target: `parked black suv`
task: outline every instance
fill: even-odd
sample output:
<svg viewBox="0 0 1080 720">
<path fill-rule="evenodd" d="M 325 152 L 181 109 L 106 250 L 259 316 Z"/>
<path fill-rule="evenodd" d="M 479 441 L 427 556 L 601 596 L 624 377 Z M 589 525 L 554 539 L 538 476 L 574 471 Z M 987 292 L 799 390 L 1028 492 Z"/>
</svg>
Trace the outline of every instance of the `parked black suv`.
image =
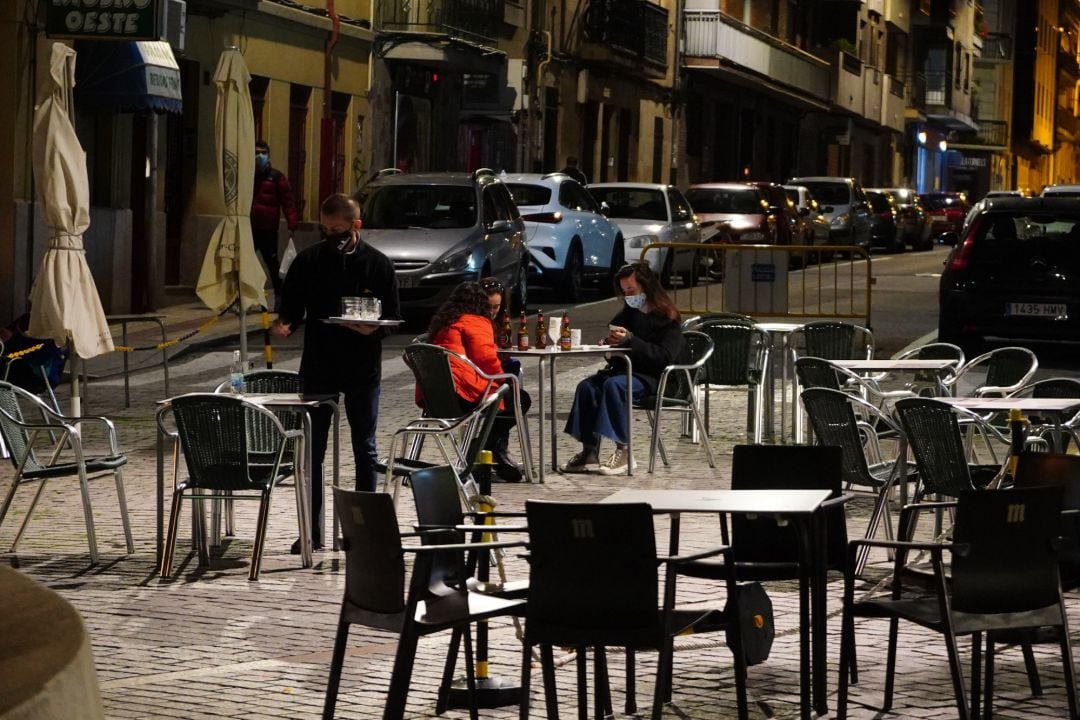
<svg viewBox="0 0 1080 720">
<path fill-rule="evenodd" d="M 978 350 L 983 340 L 990 338 L 1014 341 L 1080 340 L 1080 204 L 1073 200 L 1041 198 L 991 198 L 967 226 L 963 238 L 951 237 L 946 241 L 957 241 L 946 261 L 940 285 L 939 340 L 960 344 L 966 350 Z"/>
</svg>

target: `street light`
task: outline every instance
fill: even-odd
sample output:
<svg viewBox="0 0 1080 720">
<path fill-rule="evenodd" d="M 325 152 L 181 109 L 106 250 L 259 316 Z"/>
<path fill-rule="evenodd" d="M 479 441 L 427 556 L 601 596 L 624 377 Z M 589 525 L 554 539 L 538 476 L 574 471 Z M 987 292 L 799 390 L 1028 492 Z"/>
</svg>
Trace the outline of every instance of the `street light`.
<svg viewBox="0 0 1080 720">
<path fill-rule="evenodd" d="M 947 150 L 947 143 L 945 140 L 941 140 L 938 145 L 940 152 L 945 153 Z"/>
<path fill-rule="evenodd" d="M 917 134 L 917 138 L 920 145 L 925 145 L 927 140 L 927 133 L 924 131 L 919 131 Z"/>
</svg>

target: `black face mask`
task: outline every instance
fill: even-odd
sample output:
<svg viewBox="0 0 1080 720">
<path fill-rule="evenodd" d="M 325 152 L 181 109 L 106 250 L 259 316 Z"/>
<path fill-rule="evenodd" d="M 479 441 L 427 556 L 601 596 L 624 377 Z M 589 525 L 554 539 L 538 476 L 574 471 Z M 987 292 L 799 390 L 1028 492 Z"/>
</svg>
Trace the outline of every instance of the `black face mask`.
<svg viewBox="0 0 1080 720">
<path fill-rule="evenodd" d="M 324 228 L 320 228 L 320 233 L 323 240 L 332 241 L 336 243 L 339 251 L 344 249 L 352 239 L 353 235 L 351 230 L 348 230 L 336 233 L 328 233 Z"/>
</svg>

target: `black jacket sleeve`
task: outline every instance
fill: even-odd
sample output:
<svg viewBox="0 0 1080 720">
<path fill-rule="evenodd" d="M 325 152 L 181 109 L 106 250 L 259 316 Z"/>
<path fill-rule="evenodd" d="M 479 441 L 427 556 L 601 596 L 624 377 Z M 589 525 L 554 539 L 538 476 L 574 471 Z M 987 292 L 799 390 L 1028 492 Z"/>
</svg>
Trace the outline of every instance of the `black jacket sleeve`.
<svg viewBox="0 0 1080 720">
<path fill-rule="evenodd" d="M 303 322 L 305 313 L 305 300 L 307 296 L 307 290 L 305 286 L 308 280 L 312 256 L 310 252 L 306 251 L 298 254 L 290 266 L 282 287 L 282 301 L 279 313 L 279 318 L 290 325 L 294 330 Z"/>
<path fill-rule="evenodd" d="M 654 328 L 649 328 L 647 335 L 634 334 L 629 340 L 630 356 L 635 371 L 658 379 L 665 367 L 674 363 L 682 350 L 684 340 L 679 325 L 672 321 L 667 321 Z"/>
<path fill-rule="evenodd" d="M 379 270 L 380 284 L 386 289 L 382 295 L 382 318 L 387 319 L 401 319 L 399 293 L 395 269 L 392 262 L 383 257 Z M 397 328 L 392 326 L 388 326 L 381 329 L 382 337 L 387 337 L 395 333 Z"/>
</svg>

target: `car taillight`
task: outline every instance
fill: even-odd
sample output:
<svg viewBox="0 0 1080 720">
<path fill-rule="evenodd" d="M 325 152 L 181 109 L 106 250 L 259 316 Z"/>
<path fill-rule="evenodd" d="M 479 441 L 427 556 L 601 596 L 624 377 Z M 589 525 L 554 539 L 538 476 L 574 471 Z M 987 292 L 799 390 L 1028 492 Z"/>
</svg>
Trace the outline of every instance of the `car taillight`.
<svg viewBox="0 0 1080 720">
<path fill-rule="evenodd" d="M 974 232 L 976 228 L 971 228 L 962 243 L 955 251 L 949 263 L 949 268 L 954 271 L 961 271 L 965 270 L 970 260 L 971 253 L 971 249 L 973 245 Z"/>
<path fill-rule="evenodd" d="M 555 224 L 560 223 L 563 217 L 562 213 L 556 211 L 523 215 L 522 217 L 523 221 Z"/>
</svg>

